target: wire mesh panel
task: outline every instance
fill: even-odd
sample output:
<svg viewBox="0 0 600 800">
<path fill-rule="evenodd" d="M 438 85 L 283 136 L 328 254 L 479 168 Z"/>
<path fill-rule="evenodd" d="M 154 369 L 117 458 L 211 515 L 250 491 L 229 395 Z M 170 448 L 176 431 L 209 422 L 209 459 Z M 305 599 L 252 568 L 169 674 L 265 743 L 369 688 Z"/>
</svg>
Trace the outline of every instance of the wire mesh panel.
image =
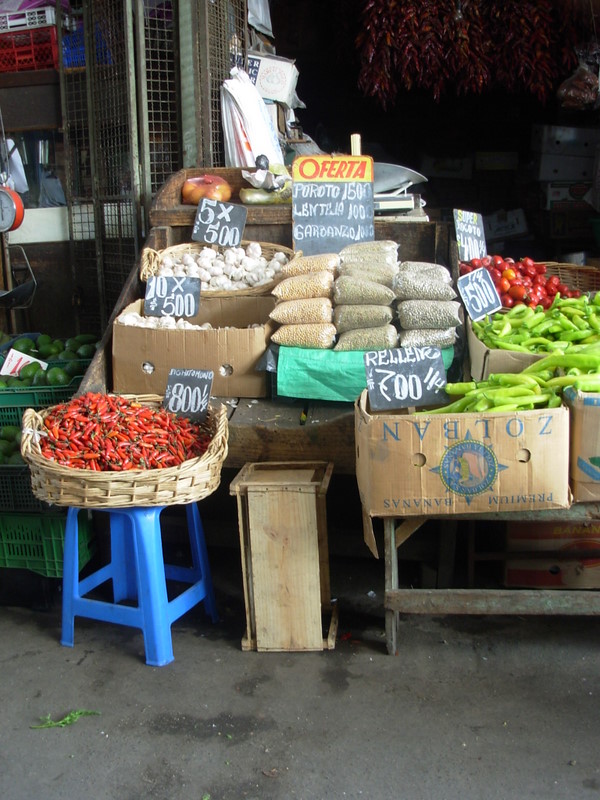
<svg viewBox="0 0 600 800">
<path fill-rule="evenodd" d="M 220 91 L 223 81 L 230 77 L 230 71 L 233 66 L 244 68 L 247 45 L 246 0 L 197 0 L 198 8 L 198 17 L 196 49 L 199 66 L 199 81 L 201 89 L 201 101 L 198 110 L 198 127 L 202 129 L 202 142 L 201 163 L 210 166 L 224 166 L 224 149 L 220 97 Z"/>
<path fill-rule="evenodd" d="M 179 3 L 173 0 L 158 4 L 145 1 L 143 5 L 143 58 L 139 59 L 138 87 L 144 91 L 138 91 L 138 98 L 144 99 L 140 106 L 140 116 L 144 123 L 140 125 L 140 133 L 148 161 L 144 166 L 144 171 L 148 178 L 150 194 L 154 194 L 172 173 L 182 167 L 182 153 L 180 132 L 179 67 L 177 56 L 179 49 L 176 23 Z"/>
<path fill-rule="evenodd" d="M 87 328 L 94 324 L 104 329 L 126 279 L 135 263 L 139 247 L 139 198 L 137 130 L 132 74 L 133 50 L 130 33 L 132 28 L 130 4 L 121 0 L 103 0 L 102 3 L 83 2 L 75 38 L 63 40 L 62 57 L 63 103 L 67 161 L 68 197 L 72 245 L 72 259 L 79 315 Z"/>
</svg>

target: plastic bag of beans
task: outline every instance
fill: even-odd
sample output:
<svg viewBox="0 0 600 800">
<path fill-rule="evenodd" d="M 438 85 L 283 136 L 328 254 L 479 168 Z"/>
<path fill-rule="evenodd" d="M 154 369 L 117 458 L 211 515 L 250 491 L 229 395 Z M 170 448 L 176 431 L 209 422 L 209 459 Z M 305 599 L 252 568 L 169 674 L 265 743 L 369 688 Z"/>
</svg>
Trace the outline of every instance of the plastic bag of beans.
<svg viewBox="0 0 600 800">
<path fill-rule="evenodd" d="M 395 294 L 392 289 L 374 281 L 347 275 L 344 275 L 337 278 L 334 283 L 333 292 L 333 300 L 336 305 L 352 304 L 390 305 L 395 298 Z"/>
<path fill-rule="evenodd" d="M 398 333 L 396 329 L 393 325 L 389 324 L 384 326 L 351 330 L 340 334 L 334 349 L 336 351 L 361 350 L 361 351 L 387 349 L 396 347 L 398 340 Z"/>
<path fill-rule="evenodd" d="M 283 324 L 324 323 L 330 323 L 332 320 L 333 309 L 331 300 L 327 298 L 308 298 L 304 299 L 290 300 L 277 303 L 274 309 L 270 312 L 269 317 L 276 322 Z"/>
<path fill-rule="evenodd" d="M 373 327 L 379 327 L 391 323 L 393 316 L 393 312 L 390 306 L 383 305 L 357 304 L 351 305 L 339 305 L 334 308 L 333 313 L 333 321 L 339 335 L 349 330 Z"/>
<path fill-rule="evenodd" d="M 395 277 L 393 283 L 393 289 L 398 299 L 402 300 L 409 299 L 452 300 L 456 297 L 456 293 L 450 284 L 443 281 L 437 278 L 431 278 L 424 274 L 417 272 L 407 271 L 403 272 L 401 271 Z"/>
<path fill-rule="evenodd" d="M 325 349 L 331 348 L 335 339 L 336 333 L 335 326 L 331 323 L 306 323 L 304 324 L 295 324 L 283 325 L 276 330 L 271 336 L 271 341 L 281 345 L 300 347 L 306 348 Z"/>
<path fill-rule="evenodd" d="M 456 329 L 453 327 L 444 330 L 424 329 L 419 329 L 400 331 L 399 336 L 400 346 L 405 347 L 412 347 L 427 346 L 443 348 L 453 345 L 456 339 Z"/>
<path fill-rule="evenodd" d="M 397 315 L 400 325 L 404 329 L 445 329 L 451 327 L 455 327 L 460 324 L 460 305 L 459 301 L 415 300 L 411 299 L 400 301 L 397 306 Z"/>
<path fill-rule="evenodd" d="M 290 277 L 283 280 L 274 287 L 271 293 L 279 300 L 308 299 L 306 298 L 324 297 L 331 298 L 333 289 L 334 275 L 332 271 L 328 270 L 319 271 Z"/>
</svg>

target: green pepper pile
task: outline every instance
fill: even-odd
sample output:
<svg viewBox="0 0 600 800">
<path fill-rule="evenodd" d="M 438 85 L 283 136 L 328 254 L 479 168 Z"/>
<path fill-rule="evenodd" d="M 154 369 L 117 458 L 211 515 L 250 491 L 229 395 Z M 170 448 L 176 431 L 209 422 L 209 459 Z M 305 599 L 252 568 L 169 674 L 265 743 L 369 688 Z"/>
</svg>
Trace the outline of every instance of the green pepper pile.
<svg viewBox="0 0 600 800">
<path fill-rule="evenodd" d="M 516 305 L 507 312 L 499 312 L 478 322 L 472 322 L 473 333 L 490 349 L 500 349 L 531 353 L 571 352 L 588 345 L 600 342 L 600 292 L 592 296 L 585 294 L 578 298 L 562 298 L 557 293 L 551 306 L 545 310 L 539 305 L 535 309 L 522 304 Z"/>
<path fill-rule="evenodd" d="M 485 380 L 448 383 L 445 388 L 446 394 L 457 398 L 449 404 L 426 411 L 421 409 L 415 413 L 442 414 L 453 414 L 463 412 L 510 412 L 528 410 L 536 408 L 553 408 L 561 405 L 563 391 L 568 385 L 583 392 L 600 392 L 600 343 L 582 346 L 575 352 L 556 352 L 538 360 L 519 373 L 493 373 Z"/>
</svg>

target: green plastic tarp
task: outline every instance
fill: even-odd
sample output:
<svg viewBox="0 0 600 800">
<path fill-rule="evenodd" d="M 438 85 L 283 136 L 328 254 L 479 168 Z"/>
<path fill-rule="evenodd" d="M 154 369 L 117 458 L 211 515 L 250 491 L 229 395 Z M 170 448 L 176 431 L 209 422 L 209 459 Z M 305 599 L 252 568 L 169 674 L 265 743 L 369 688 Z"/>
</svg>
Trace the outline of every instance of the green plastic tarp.
<svg viewBox="0 0 600 800">
<path fill-rule="evenodd" d="M 327 349 L 314 349 L 280 346 L 278 354 L 276 378 L 277 394 L 284 397 L 319 400 L 353 402 L 366 387 L 366 380 L 363 351 L 338 351 Z M 447 371 L 450 366 L 454 356 L 454 347 L 442 349 L 442 357 Z"/>
</svg>

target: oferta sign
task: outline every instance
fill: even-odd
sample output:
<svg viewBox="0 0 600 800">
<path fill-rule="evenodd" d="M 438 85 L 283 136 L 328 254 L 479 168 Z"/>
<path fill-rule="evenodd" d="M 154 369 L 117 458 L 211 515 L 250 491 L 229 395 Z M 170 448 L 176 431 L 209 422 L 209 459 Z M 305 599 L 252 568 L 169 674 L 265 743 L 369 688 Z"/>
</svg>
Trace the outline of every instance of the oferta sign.
<svg viewBox="0 0 600 800">
<path fill-rule="evenodd" d="M 292 165 L 292 208 L 294 249 L 302 251 L 304 255 L 338 252 L 347 245 L 362 241 L 372 241 L 374 237 L 373 178 L 374 173 L 373 160 L 370 156 L 352 156 L 313 155 L 296 157 Z"/>
</svg>

